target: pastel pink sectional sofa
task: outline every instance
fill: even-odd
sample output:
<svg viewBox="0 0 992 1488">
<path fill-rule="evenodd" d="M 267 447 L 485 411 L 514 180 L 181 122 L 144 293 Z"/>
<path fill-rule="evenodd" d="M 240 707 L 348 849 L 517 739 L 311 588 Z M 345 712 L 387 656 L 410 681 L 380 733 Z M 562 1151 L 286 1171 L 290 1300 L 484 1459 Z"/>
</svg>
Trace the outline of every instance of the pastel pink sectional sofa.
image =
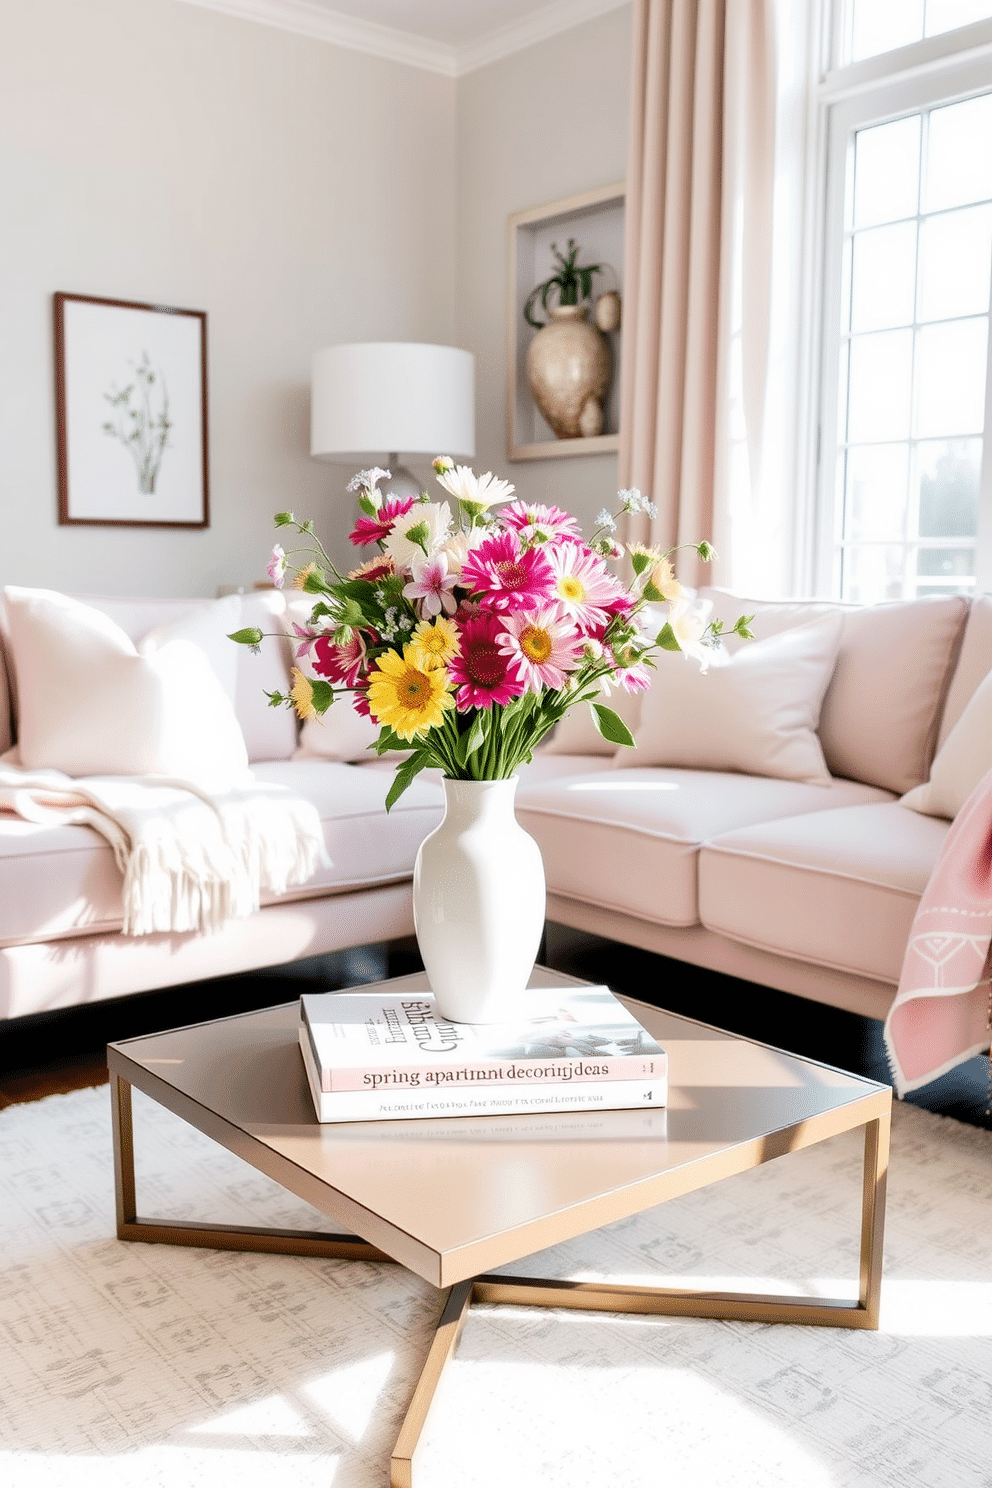
<svg viewBox="0 0 992 1488">
<path fill-rule="evenodd" d="M 948 820 L 906 809 L 898 797 L 927 778 L 931 759 L 992 665 L 992 598 L 947 597 L 861 609 L 815 603 L 763 604 L 711 591 L 703 596 L 723 619 L 754 612 L 756 636 L 776 665 L 760 674 L 787 702 L 791 678 L 804 675 L 806 718 L 788 723 L 809 734 L 826 767 L 812 784 L 801 767 L 776 754 L 768 775 L 747 687 L 734 705 L 743 712 L 722 729 L 729 759 L 746 734 L 757 768 L 693 768 L 692 751 L 710 747 L 644 731 L 690 673 L 662 675 L 642 707 L 624 702 L 643 749 L 620 758 L 575 715 L 520 779 L 517 815 L 544 850 L 550 920 L 869 1015 L 883 1017 L 894 993 L 912 917 L 947 830 Z M 354 742 L 337 745 L 335 731 L 301 755 L 294 718 L 267 706 L 264 691 L 288 687 L 289 647 L 273 640 L 259 656 L 239 652 L 236 707 L 253 769 L 263 780 L 283 782 L 316 803 L 324 825 L 328 864 L 311 880 L 214 934 L 122 936 L 119 874 L 109 845 L 88 826 L 37 826 L 0 812 L 0 1016 L 11 1018 L 256 968 L 412 933 L 411 874 L 418 844 L 441 817 L 439 782 L 421 776 L 387 817 L 383 804 L 391 773 L 381 762 L 354 759 Z M 137 642 L 148 630 L 205 600 L 90 599 Z M 16 676 L 4 652 L 0 613 L 0 753 L 17 738 Z M 283 596 L 269 591 L 243 597 L 241 624 L 279 630 Z M 810 644 L 791 658 L 791 636 L 815 632 L 820 683 L 811 685 Z"/>
</svg>

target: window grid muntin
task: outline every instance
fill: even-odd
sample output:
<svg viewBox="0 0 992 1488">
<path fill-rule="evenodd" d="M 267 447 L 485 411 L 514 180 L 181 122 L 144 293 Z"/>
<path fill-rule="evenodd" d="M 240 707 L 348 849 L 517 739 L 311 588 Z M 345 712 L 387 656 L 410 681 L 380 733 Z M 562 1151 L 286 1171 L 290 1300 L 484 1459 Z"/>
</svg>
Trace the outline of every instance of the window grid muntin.
<svg viewBox="0 0 992 1488">
<path fill-rule="evenodd" d="M 852 131 L 846 152 L 841 261 L 842 268 L 841 315 L 839 346 L 837 435 L 837 452 L 841 485 L 836 499 L 835 566 L 839 596 L 846 599 L 855 580 L 855 555 L 871 548 L 902 549 L 902 597 L 909 598 L 941 588 L 941 592 L 970 592 L 974 589 L 978 539 L 975 534 L 950 535 L 943 538 L 924 537 L 919 531 L 920 490 L 919 445 L 940 440 L 984 439 L 984 428 L 939 436 L 920 436 L 917 431 L 919 378 L 918 342 L 921 329 L 983 319 L 989 337 L 992 290 L 984 313 L 920 321 L 922 229 L 924 222 L 959 211 L 992 203 L 992 196 L 924 213 L 930 118 L 936 111 L 966 99 L 940 99 L 928 105 L 864 124 Z M 850 441 L 851 347 L 856 338 L 901 330 L 911 331 L 909 437 L 904 440 Z M 854 238 L 860 234 L 911 222 L 915 225 L 913 321 L 865 332 L 851 330 L 854 305 Z M 854 226 L 854 208 L 857 179 L 857 141 L 859 133 L 913 116 L 920 116 L 916 193 L 917 213 L 858 228 Z M 903 534 L 874 539 L 848 537 L 853 496 L 849 476 L 851 450 L 895 444 L 908 450 Z M 949 591 L 946 576 L 918 574 L 920 550 L 962 549 L 972 554 L 971 574 L 959 576 Z M 990 90 L 969 95 L 977 98 Z M 986 342 L 986 367 L 990 351 Z"/>
</svg>

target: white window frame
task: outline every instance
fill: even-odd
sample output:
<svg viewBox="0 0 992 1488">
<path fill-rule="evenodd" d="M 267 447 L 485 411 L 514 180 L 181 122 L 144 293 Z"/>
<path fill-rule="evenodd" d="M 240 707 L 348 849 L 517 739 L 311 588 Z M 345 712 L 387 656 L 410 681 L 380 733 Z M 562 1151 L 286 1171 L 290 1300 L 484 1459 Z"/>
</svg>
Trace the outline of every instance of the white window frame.
<svg viewBox="0 0 992 1488">
<path fill-rule="evenodd" d="M 840 343 L 845 177 L 849 143 L 853 130 L 992 90 L 992 23 L 990 19 L 846 66 L 826 66 L 814 85 L 815 125 L 811 132 L 808 171 L 813 190 L 806 220 L 813 237 L 813 251 L 808 255 L 809 315 L 806 340 L 810 366 L 805 465 L 812 506 L 804 525 L 808 535 L 805 553 L 797 555 L 797 568 L 810 592 L 831 597 L 839 596 L 839 547 L 843 510 L 836 488 L 837 402 Z M 992 591 L 992 322 L 991 318 L 976 553 L 976 592 Z M 827 7 L 822 29 L 824 54 L 832 60 L 838 56 L 845 5 L 840 1 Z"/>
</svg>

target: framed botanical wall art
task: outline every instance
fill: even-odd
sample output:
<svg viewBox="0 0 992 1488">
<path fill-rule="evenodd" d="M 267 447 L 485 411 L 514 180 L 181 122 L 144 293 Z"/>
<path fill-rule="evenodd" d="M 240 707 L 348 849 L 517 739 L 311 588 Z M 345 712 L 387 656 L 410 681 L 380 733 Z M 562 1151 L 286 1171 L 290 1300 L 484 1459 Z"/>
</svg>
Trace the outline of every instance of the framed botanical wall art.
<svg viewBox="0 0 992 1488">
<path fill-rule="evenodd" d="M 59 522 L 167 527 L 207 527 L 209 520 L 207 421 L 206 312 L 57 292 L 54 299 Z"/>
</svg>

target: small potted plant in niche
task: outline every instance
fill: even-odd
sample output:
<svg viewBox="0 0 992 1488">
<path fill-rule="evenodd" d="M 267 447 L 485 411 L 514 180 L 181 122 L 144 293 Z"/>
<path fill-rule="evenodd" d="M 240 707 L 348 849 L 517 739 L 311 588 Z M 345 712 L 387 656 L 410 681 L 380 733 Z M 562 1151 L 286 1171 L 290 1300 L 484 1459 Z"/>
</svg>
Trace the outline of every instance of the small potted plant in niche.
<svg viewBox="0 0 992 1488">
<path fill-rule="evenodd" d="M 609 339 L 588 320 L 593 277 L 605 271 L 601 264 L 582 264 L 577 261 L 581 250 L 574 238 L 569 238 L 564 254 L 555 243 L 551 247 L 556 266 L 554 273 L 532 290 L 524 307 L 524 319 L 537 330 L 527 351 L 526 364 L 529 385 L 540 412 L 558 438 L 592 437 L 603 432 L 605 402 L 613 370 L 613 355 Z M 548 314 L 545 322 L 535 317 L 538 305 Z"/>
</svg>

